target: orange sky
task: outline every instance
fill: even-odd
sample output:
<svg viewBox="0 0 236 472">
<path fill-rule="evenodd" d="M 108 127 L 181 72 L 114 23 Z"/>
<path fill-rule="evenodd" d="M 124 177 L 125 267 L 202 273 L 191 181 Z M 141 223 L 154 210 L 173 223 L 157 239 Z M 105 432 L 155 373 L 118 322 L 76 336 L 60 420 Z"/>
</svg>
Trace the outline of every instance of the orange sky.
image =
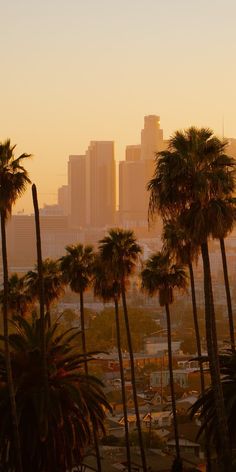
<svg viewBox="0 0 236 472">
<path fill-rule="evenodd" d="M 41 204 L 55 201 L 57 188 L 66 182 L 68 154 L 84 153 L 90 140 L 116 140 L 116 159 L 123 159 L 125 145 L 139 143 L 144 114 L 159 114 L 166 138 L 175 129 L 193 125 L 210 127 L 221 135 L 223 116 L 225 136 L 236 137 L 236 67 L 235 63 L 236 35 L 235 23 L 236 13 L 236 4 L 234 0 L 118 0 L 12 0 L 1 5 L 1 24 L 0 33 L 1 55 L 1 87 L 0 140 L 10 137 L 17 146 L 18 153 L 24 151 L 32 153 L 34 157 L 28 166 L 32 180 L 37 183 Z M 17 210 L 31 211 L 30 191 L 17 204 Z"/>
</svg>

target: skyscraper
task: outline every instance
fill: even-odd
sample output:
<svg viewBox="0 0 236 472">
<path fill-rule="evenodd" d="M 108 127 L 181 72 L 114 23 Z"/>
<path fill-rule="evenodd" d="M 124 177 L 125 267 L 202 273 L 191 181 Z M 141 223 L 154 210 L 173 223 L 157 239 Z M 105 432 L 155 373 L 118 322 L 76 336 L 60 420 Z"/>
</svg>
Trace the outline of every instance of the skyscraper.
<svg viewBox="0 0 236 472">
<path fill-rule="evenodd" d="M 86 223 L 86 176 L 85 155 L 70 155 L 68 165 L 68 196 L 69 218 L 70 227 L 75 228 L 84 227 Z"/>
<path fill-rule="evenodd" d="M 114 224 L 115 214 L 116 181 L 115 174 L 114 141 L 92 141 L 90 144 L 86 153 L 86 224 L 91 227 L 102 227 Z"/>
<path fill-rule="evenodd" d="M 141 145 L 137 145 L 127 146 L 126 151 L 126 160 L 120 162 L 119 167 L 119 219 L 122 226 L 134 228 L 148 228 L 148 209 L 149 195 L 147 189 L 147 184 L 153 175 L 155 166 L 155 154 L 160 151 L 166 148 L 167 143 L 163 138 L 163 131 L 160 127 L 160 117 L 155 115 L 151 115 L 144 118 L 144 127 L 141 132 Z"/>
</svg>

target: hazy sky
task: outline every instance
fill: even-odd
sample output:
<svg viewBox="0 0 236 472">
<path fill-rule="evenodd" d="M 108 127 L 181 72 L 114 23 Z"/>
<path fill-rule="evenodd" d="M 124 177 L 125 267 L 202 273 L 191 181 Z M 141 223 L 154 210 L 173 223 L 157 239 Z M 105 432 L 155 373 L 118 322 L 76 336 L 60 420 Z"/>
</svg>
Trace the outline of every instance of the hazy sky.
<svg viewBox="0 0 236 472">
<path fill-rule="evenodd" d="M 1 11 L 0 28 L 1 67 L 0 82 L 0 140 L 10 137 L 13 143 L 17 143 L 17 152 L 29 152 L 35 155 L 27 167 L 33 181 L 37 184 L 41 202 L 55 202 L 57 188 L 66 182 L 68 154 L 84 153 L 90 140 L 116 140 L 116 159 L 123 159 L 125 145 L 139 143 L 144 114 L 160 114 L 165 137 L 178 128 L 184 128 L 191 124 L 209 126 L 221 135 L 223 116 L 225 136 L 236 137 L 236 0 L 0 0 Z M 30 210 L 30 191 L 20 202 L 16 208 Z"/>
</svg>

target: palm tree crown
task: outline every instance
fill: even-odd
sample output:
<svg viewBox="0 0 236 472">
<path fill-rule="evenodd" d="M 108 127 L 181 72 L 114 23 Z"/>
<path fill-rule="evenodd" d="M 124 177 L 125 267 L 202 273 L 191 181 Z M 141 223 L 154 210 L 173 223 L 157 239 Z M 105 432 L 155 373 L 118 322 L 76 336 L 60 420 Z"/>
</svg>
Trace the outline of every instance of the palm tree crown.
<svg viewBox="0 0 236 472">
<path fill-rule="evenodd" d="M 17 158 L 15 158 L 14 153 L 15 146 L 12 146 L 9 139 L 4 142 L 0 144 L 0 211 L 4 212 L 6 217 L 11 213 L 11 209 L 17 198 L 21 196 L 24 192 L 28 183 L 30 183 L 28 173 L 22 165 L 23 160 L 30 157 L 30 154 L 24 153 Z"/>
<path fill-rule="evenodd" d="M 48 258 L 43 261 L 43 270 L 44 292 L 45 303 L 47 310 L 48 310 L 53 302 L 57 300 L 64 292 L 64 285 L 60 268 L 58 261 Z M 29 293 L 33 299 L 39 299 L 39 279 L 37 267 L 34 271 L 30 271 L 26 274 L 25 278 L 25 282 Z"/>
<path fill-rule="evenodd" d="M 174 288 L 182 289 L 186 289 L 187 279 L 186 274 L 182 265 L 170 263 L 169 255 L 158 252 L 150 257 L 146 263 L 145 267 L 141 273 L 142 281 L 142 288 L 148 292 L 152 296 L 158 292 L 160 305 L 163 306 L 173 303 L 173 292 Z"/>
<path fill-rule="evenodd" d="M 60 259 L 61 268 L 65 282 L 68 283 L 72 291 L 78 293 L 87 289 L 90 284 L 92 279 L 94 258 L 94 253 L 93 246 L 89 245 L 78 244 L 76 245 L 71 245 L 66 247 L 66 255 Z"/>
<path fill-rule="evenodd" d="M 210 129 L 192 127 L 184 131 L 177 131 L 170 139 L 169 149 L 161 152 L 157 154 L 155 175 L 148 185 L 150 193 L 149 216 L 152 217 L 156 211 L 160 211 L 163 217 L 172 216 L 194 203 L 204 209 L 210 201 L 219 200 L 223 197 L 230 197 L 235 188 L 234 172 L 235 168 L 235 160 L 225 154 L 226 141 L 222 141 L 216 137 Z"/>
<path fill-rule="evenodd" d="M 129 230 L 125 230 L 120 228 L 110 229 L 108 235 L 102 239 L 99 243 L 99 249 L 100 255 L 102 260 L 109 265 L 114 279 L 124 281 L 133 271 L 136 265 L 138 257 L 141 252 L 141 248 L 137 242 L 135 237 L 133 231 Z"/>
</svg>

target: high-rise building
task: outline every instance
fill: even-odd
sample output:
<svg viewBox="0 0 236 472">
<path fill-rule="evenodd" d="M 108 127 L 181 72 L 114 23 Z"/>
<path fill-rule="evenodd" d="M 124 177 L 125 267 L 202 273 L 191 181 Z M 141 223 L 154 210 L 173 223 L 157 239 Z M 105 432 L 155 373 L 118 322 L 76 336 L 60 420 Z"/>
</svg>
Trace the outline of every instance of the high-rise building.
<svg viewBox="0 0 236 472">
<path fill-rule="evenodd" d="M 68 215 L 69 213 L 69 186 L 67 185 L 62 185 L 58 190 L 58 205 L 62 210 L 62 214 L 64 215 Z"/>
<path fill-rule="evenodd" d="M 114 141 L 92 141 L 90 144 L 86 153 L 86 224 L 91 227 L 102 227 L 114 224 L 115 214 L 116 181 L 115 174 Z"/>
<path fill-rule="evenodd" d="M 70 227 L 75 228 L 84 227 L 86 223 L 86 176 L 85 155 L 70 155 L 68 165 L 68 207 Z"/>
<path fill-rule="evenodd" d="M 153 160 L 155 156 L 155 153 L 160 151 L 164 149 L 163 131 L 160 127 L 160 117 L 155 115 L 149 115 L 144 117 L 144 127 L 141 132 L 141 160 Z"/>
<path fill-rule="evenodd" d="M 166 148 L 168 142 L 163 139 L 163 131 L 160 127 L 160 117 L 155 115 L 151 115 L 144 118 L 144 127 L 141 132 L 141 145 L 126 146 L 126 160 L 120 162 L 119 167 L 119 220 L 121 225 L 125 227 L 138 228 L 148 228 L 148 209 L 149 195 L 147 189 L 147 184 L 153 175 L 155 167 L 155 154 L 160 151 Z"/>
</svg>

